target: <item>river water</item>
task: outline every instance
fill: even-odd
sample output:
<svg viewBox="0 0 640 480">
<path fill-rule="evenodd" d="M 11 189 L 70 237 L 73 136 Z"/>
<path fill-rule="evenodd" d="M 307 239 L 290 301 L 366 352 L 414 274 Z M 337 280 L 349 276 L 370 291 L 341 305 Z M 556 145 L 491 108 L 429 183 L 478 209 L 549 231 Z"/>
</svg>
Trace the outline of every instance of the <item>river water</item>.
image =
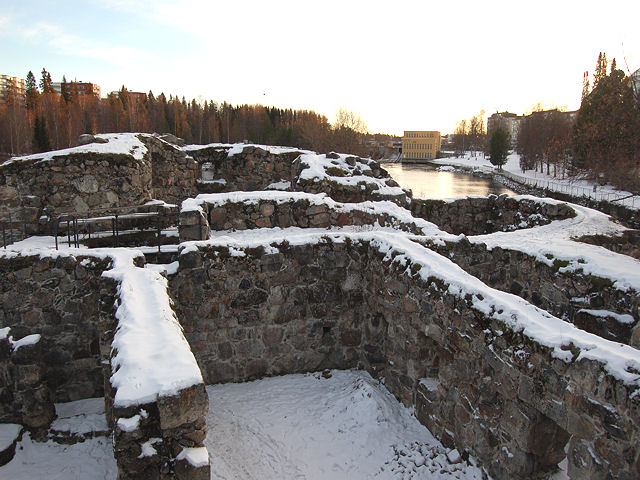
<svg viewBox="0 0 640 480">
<path fill-rule="evenodd" d="M 436 166 L 428 164 L 381 163 L 382 167 L 388 171 L 391 176 L 401 187 L 412 189 L 414 197 L 437 198 L 435 199 L 462 197 L 470 195 L 477 195 L 486 196 L 490 194 L 500 195 L 504 193 L 508 195 L 515 195 L 517 194 L 501 184 L 491 179 L 475 177 L 469 174 L 449 171 L 438 171 Z"/>
</svg>

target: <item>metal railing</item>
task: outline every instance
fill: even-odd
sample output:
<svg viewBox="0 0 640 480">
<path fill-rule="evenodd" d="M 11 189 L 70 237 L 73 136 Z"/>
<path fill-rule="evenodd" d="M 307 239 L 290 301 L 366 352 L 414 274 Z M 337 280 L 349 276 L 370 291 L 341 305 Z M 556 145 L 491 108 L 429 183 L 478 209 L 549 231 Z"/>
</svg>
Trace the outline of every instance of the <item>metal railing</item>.
<svg viewBox="0 0 640 480">
<path fill-rule="evenodd" d="M 65 243 L 70 247 L 79 247 L 81 242 L 98 237 L 113 237 L 113 247 L 118 247 L 124 234 L 129 233 L 126 229 L 127 224 L 132 225 L 139 232 L 154 232 L 157 242 L 158 252 L 161 253 L 162 225 L 165 214 L 160 210 L 164 207 L 158 207 L 156 211 L 127 213 L 138 208 L 151 208 L 147 205 L 92 210 L 94 213 L 105 212 L 104 216 L 84 217 L 76 212 L 62 213 L 54 217 L 49 218 L 46 225 L 42 223 L 33 227 L 42 234 L 42 227 L 44 226 L 46 233 L 54 237 L 56 250 L 60 249 L 60 244 Z M 1 221 L 2 233 L 2 246 L 5 250 L 9 245 L 26 238 L 29 234 L 28 223 L 26 213 L 23 208 L 22 219 L 16 219 L 14 215 L 9 214 L 6 219 Z M 150 219 L 144 227 L 135 224 L 137 219 Z M 110 235 L 103 235 L 108 231 Z M 101 229 L 99 224 L 103 224 Z"/>
<path fill-rule="evenodd" d="M 597 201 L 617 202 L 621 205 L 635 209 L 640 207 L 640 198 L 635 194 L 611 192 L 597 187 L 587 187 L 573 184 L 569 182 L 559 182 L 547 178 L 527 177 L 503 170 L 495 173 L 501 175 L 518 183 L 538 188 L 578 197 L 581 196 Z"/>
<path fill-rule="evenodd" d="M 142 218 L 155 218 L 155 230 L 157 242 L 158 252 L 161 252 L 161 238 L 162 228 L 161 223 L 162 217 L 159 210 L 155 212 L 151 212 L 128 214 L 119 214 L 105 215 L 98 217 L 78 218 L 77 216 L 68 214 L 60 215 L 50 220 L 50 232 L 54 236 L 56 249 L 59 249 L 59 243 L 60 227 L 66 228 L 67 245 L 71 247 L 72 245 L 77 248 L 82 240 L 92 240 L 92 233 L 95 237 L 99 234 L 109 230 L 104 230 L 92 229 L 92 225 L 105 222 L 110 223 L 111 228 L 110 230 L 113 240 L 113 247 L 120 247 L 120 237 L 124 232 L 121 221 Z"/>
<path fill-rule="evenodd" d="M 15 242 L 26 238 L 27 234 L 27 221 L 26 212 L 23 208 L 22 220 L 15 218 L 9 213 L 7 220 L 2 220 L 2 245 L 4 249 Z"/>
</svg>

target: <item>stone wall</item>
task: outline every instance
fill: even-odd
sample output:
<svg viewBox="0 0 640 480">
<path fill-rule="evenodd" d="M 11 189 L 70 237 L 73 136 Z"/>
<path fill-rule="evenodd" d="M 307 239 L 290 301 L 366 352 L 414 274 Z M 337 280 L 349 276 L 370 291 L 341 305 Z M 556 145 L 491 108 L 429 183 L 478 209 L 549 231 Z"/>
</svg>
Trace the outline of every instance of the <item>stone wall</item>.
<svg viewBox="0 0 640 480">
<path fill-rule="evenodd" d="M 208 460 L 204 466 L 192 459 L 209 458 L 203 443 L 206 433 L 207 394 L 203 383 L 180 389 L 173 394 L 159 395 L 157 399 L 126 407 L 114 406 L 115 389 L 111 385 L 112 340 L 118 324 L 115 314 L 118 282 L 103 277 L 103 272 L 111 267 L 111 260 L 88 256 L 67 256 L 51 257 L 35 255 L 31 256 L 0 256 L 0 418 L 0 422 L 18 423 L 30 429 L 35 438 L 43 438 L 55 414 L 54 403 L 104 396 L 108 421 L 114 433 L 114 451 L 121 479 L 157 478 L 208 479 L 210 474 Z"/>
<path fill-rule="evenodd" d="M 566 204 L 549 203 L 526 198 L 515 198 L 504 195 L 490 195 L 486 197 L 472 196 L 451 201 L 422 199 L 413 199 L 410 206 L 411 212 L 415 217 L 427 220 L 435 224 L 443 230 L 453 234 L 477 235 L 502 231 L 507 231 L 547 224 L 554 220 L 566 219 L 575 216 L 575 212 Z"/>
<path fill-rule="evenodd" d="M 171 294 L 175 300 L 177 313 L 207 383 L 250 380 L 269 375 L 315 371 L 327 368 L 351 368 L 356 367 L 368 333 L 363 330 L 362 310 L 356 307 L 362 304 L 361 278 L 360 267 L 364 261 L 356 249 L 346 249 L 344 245 L 328 243 L 312 246 L 283 246 L 279 254 L 265 254 L 261 248 L 247 253 L 249 257 L 231 256 L 227 248 L 213 248 L 181 255 L 179 272 L 170 279 Z"/>
<path fill-rule="evenodd" d="M 230 230 L 240 230 L 277 227 L 282 228 L 292 227 L 307 228 L 327 228 L 333 226 L 341 227 L 346 225 L 357 226 L 373 226 L 376 222 L 382 226 L 393 226 L 415 234 L 421 234 L 420 228 L 413 222 L 404 222 L 389 213 L 383 213 L 380 208 L 377 214 L 371 207 L 355 204 L 338 204 L 330 199 L 305 196 L 298 194 L 287 197 L 286 193 L 275 195 L 264 195 L 265 198 L 255 200 L 239 192 L 230 197 L 212 195 L 199 201 L 200 210 L 186 210 L 181 212 L 180 217 L 179 233 L 181 241 L 200 240 L 208 238 L 211 231 Z"/>
<path fill-rule="evenodd" d="M 640 347 L 640 294 L 635 291 L 626 291 L 615 288 L 610 280 L 591 275 L 585 275 L 577 272 L 561 273 L 560 269 L 567 263 L 556 259 L 551 267 L 522 252 L 498 248 L 488 250 L 484 244 L 472 244 L 467 240 L 453 243 L 448 241 L 445 246 L 433 246 L 437 251 L 453 261 L 473 276 L 478 278 L 491 287 L 517 295 L 554 315 L 575 323 L 578 327 L 607 339 Z M 607 311 L 632 316 L 634 320 L 628 323 L 622 323 L 614 317 L 605 315 L 595 317 L 584 312 L 583 309 Z"/>
<path fill-rule="evenodd" d="M 231 147 L 218 146 L 199 149 L 192 149 L 187 152 L 201 165 L 205 163 L 210 164 L 210 172 L 215 180 L 224 180 L 223 189 L 218 191 L 246 191 L 265 190 L 268 185 L 283 181 L 293 182 L 295 171 L 292 167 L 294 160 L 299 156 L 300 152 L 274 154 L 255 146 L 246 146 L 241 152 L 229 157 L 228 152 Z M 206 192 L 207 184 L 200 183 L 201 191 Z"/>
<path fill-rule="evenodd" d="M 0 257 L 0 325 L 11 328 L 10 335 L 16 340 L 29 335 L 40 334 L 42 338 L 34 348 L 39 352 L 30 357 L 34 371 L 40 370 L 50 395 L 51 402 L 65 402 L 103 395 L 103 381 L 100 351 L 100 340 L 101 330 L 99 318 L 102 305 L 113 305 L 114 293 L 102 290 L 101 274 L 108 262 L 89 258 L 57 257 L 40 259 L 38 255 L 13 258 Z"/>
<path fill-rule="evenodd" d="M 198 192 L 197 181 L 201 176 L 201 167 L 193 158 L 169 143 L 153 136 L 144 136 L 140 138 L 148 148 L 152 170 L 152 195 L 154 199 L 158 199 L 170 203 L 178 204 L 187 198 L 195 196 Z"/>
<path fill-rule="evenodd" d="M 632 387 L 613 377 L 600 363 L 584 359 L 576 361 L 579 351 L 566 347 L 572 360 L 560 361 L 553 351 L 472 307 L 469 299 L 447 293 L 447 282 L 430 276 L 427 281 L 419 275 L 420 265 L 392 266 L 376 248 L 363 241 L 336 243 L 326 239 L 317 244 L 300 246 L 278 245 L 279 252 L 266 254 L 262 249 L 205 248 L 184 254 L 170 285 L 186 335 L 208 382 L 239 381 L 270 375 L 333 368 L 365 367 L 407 406 L 415 405 L 418 418 L 443 442 L 479 459 L 496 479 L 533 478 L 553 470 L 564 457 L 564 445 L 568 442 L 569 476 L 574 479 L 636 478 L 640 470 L 638 401 Z"/>
<path fill-rule="evenodd" d="M 94 212 L 117 207 L 143 204 L 151 199 L 151 162 L 137 160 L 131 155 L 113 154 L 83 153 L 54 156 L 51 160 L 43 161 L 26 160 L 13 162 L 0 168 L 0 220 L 7 221 L 10 214 L 14 222 L 21 223 L 26 220 L 28 234 L 38 233 L 39 219 L 42 215 L 55 216 L 66 213 L 74 213 L 80 215 L 88 215 Z"/>
</svg>

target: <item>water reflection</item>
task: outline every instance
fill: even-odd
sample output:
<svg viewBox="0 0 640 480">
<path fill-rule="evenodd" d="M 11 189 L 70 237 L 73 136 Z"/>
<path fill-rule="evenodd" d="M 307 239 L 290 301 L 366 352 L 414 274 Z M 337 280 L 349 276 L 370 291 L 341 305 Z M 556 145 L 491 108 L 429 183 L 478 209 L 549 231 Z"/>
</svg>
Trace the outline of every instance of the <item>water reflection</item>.
<svg viewBox="0 0 640 480">
<path fill-rule="evenodd" d="M 382 165 L 397 182 L 404 188 L 411 188 L 415 197 L 439 198 L 448 198 L 463 197 L 469 195 L 477 195 L 502 194 L 515 195 L 517 194 L 499 183 L 489 179 L 474 177 L 468 174 L 448 171 L 438 171 L 435 166 L 426 164 L 415 164 L 383 163 Z"/>
</svg>

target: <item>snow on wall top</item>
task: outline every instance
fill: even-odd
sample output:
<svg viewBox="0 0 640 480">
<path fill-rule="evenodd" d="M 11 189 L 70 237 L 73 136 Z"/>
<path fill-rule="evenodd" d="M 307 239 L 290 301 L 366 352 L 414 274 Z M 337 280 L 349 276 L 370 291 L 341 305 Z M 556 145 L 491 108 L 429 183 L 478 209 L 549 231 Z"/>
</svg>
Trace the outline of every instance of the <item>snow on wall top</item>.
<svg viewBox="0 0 640 480">
<path fill-rule="evenodd" d="M 532 256 L 542 263 L 553 267 L 554 261 L 559 260 L 568 263 L 559 269 L 559 272 L 581 272 L 585 274 L 610 279 L 616 288 L 622 290 L 633 289 L 640 292 L 640 261 L 626 255 L 619 254 L 598 246 L 577 242 L 573 239 L 590 235 L 619 235 L 628 229 L 612 221 L 609 216 L 595 210 L 575 204 L 568 204 L 576 213 L 576 217 L 554 221 L 549 224 L 510 232 L 497 232 L 483 235 L 469 236 L 471 243 L 483 243 L 490 249 L 498 247 L 522 252 Z M 535 197 L 520 196 L 515 199 L 528 199 L 539 202 L 554 203 L 550 198 L 542 200 Z"/>
<path fill-rule="evenodd" d="M 444 240 L 455 241 L 459 240 L 462 236 L 450 234 L 441 230 L 434 224 L 423 219 L 413 217 L 410 211 L 390 201 L 369 201 L 357 203 L 345 203 L 335 201 L 325 193 L 315 194 L 303 192 L 259 191 L 248 192 L 238 191 L 225 193 L 207 194 L 200 194 L 195 197 L 183 201 L 181 205 L 181 212 L 196 211 L 202 211 L 202 205 L 206 204 L 212 207 L 218 207 L 230 203 L 257 204 L 262 201 L 270 201 L 279 204 L 288 203 L 302 200 L 307 201 L 311 205 L 324 205 L 337 212 L 347 212 L 360 211 L 374 215 L 386 215 L 397 220 L 401 223 L 414 224 L 433 240 L 439 242 Z"/>
<path fill-rule="evenodd" d="M 364 175 L 363 172 L 371 172 L 372 169 L 370 165 L 374 160 L 358 158 L 352 155 L 342 154 L 334 154 L 335 159 L 326 155 L 309 152 L 301 154 L 298 160 L 307 167 L 300 173 L 299 180 L 305 180 L 315 182 L 319 182 L 325 179 L 342 185 L 351 186 L 357 186 L 362 183 L 373 185 L 378 194 L 393 196 L 402 196 L 407 194 L 401 187 L 389 185 L 390 177 L 384 178 L 376 178 L 372 176 Z M 343 172 L 345 175 L 336 175 L 332 173 L 332 169 L 337 169 Z M 347 159 L 358 159 L 350 163 Z"/>
<path fill-rule="evenodd" d="M 295 153 L 302 153 L 306 152 L 311 153 L 309 151 L 292 147 L 267 145 L 244 143 L 236 143 L 232 144 L 226 143 L 212 143 L 204 145 L 185 145 L 179 149 L 186 152 L 191 152 L 211 148 L 225 150 L 223 149 L 228 149 L 227 156 L 230 157 L 242 153 L 245 148 L 254 147 L 264 150 L 272 154 Z"/>
<path fill-rule="evenodd" d="M 290 245 L 298 245 L 322 243 L 328 238 L 339 243 L 349 238 L 353 241 L 368 242 L 385 255 L 386 260 L 403 267 L 410 273 L 412 264 L 421 265 L 418 275 L 425 281 L 432 277 L 438 278 L 446 284 L 447 292 L 462 298 L 471 298 L 473 307 L 487 316 L 500 321 L 508 327 L 553 350 L 553 356 L 567 362 L 591 359 L 601 363 L 606 371 L 626 384 L 640 387 L 640 351 L 630 346 L 604 339 L 596 335 L 583 331 L 514 295 L 491 288 L 462 269 L 450 260 L 414 241 L 424 238 L 395 231 L 382 231 L 360 232 L 349 229 L 331 231 L 293 228 L 281 230 L 265 229 L 237 232 L 227 232 L 222 236 L 199 242 L 189 242 L 183 245 L 182 254 L 206 246 L 223 246 L 234 250 L 237 255 L 244 255 L 243 249 L 263 246 L 268 253 L 277 253 L 277 244 L 286 241 Z M 570 346 L 578 348 L 581 353 L 573 360 L 573 353 L 569 350 Z"/>
<path fill-rule="evenodd" d="M 116 316 L 118 322 L 112 345 L 113 356 L 111 360 L 112 371 L 111 384 L 116 390 L 114 401 L 115 407 L 125 407 L 152 402 L 161 396 L 173 396 L 180 390 L 203 382 L 202 375 L 171 306 L 167 290 L 167 280 L 155 270 L 136 267 L 133 260 L 144 255 L 138 249 L 91 249 L 62 247 L 58 250 L 51 248 L 53 242 L 50 237 L 33 237 L 12 245 L 6 250 L 0 248 L 0 257 L 14 258 L 20 255 L 38 255 L 42 257 L 88 257 L 111 260 L 111 269 L 103 272 L 104 277 L 115 279 L 119 283 Z M 8 334 L 8 329 L 0 327 L 0 334 Z"/>
<path fill-rule="evenodd" d="M 112 343 L 112 351 L 116 354 L 111 358 L 112 369 L 111 384 L 116 390 L 114 401 L 115 407 L 124 407 L 152 402 L 161 396 L 174 396 L 182 389 L 204 382 L 201 372 L 171 305 L 167 290 L 167 279 L 154 270 L 135 267 L 131 258 L 127 258 L 123 255 L 115 258 L 114 267 L 102 274 L 106 277 L 113 278 L 119 282 L 118 290 L 119 304 L 115 315 L 119 323 Z"/>
<path fill-rule="evenodd" d="M 132 155 L 135 160 L 142 161 L 148 150 L 136 133 L 119 133 L 115 134 L 103 134 L 94 136 L 108 141 L 105 143 L 92 143 L 65 149 L 41 153 L 18 157 L 13 157 L 4 162 L 1 166 L 6 166 L 13 163 L 20 162 L 36 162 L 36 163 L 49 161 L 55 158 L 71 155 L 90 153 L 105 154 L 115 154 Z"/>
</svg>

